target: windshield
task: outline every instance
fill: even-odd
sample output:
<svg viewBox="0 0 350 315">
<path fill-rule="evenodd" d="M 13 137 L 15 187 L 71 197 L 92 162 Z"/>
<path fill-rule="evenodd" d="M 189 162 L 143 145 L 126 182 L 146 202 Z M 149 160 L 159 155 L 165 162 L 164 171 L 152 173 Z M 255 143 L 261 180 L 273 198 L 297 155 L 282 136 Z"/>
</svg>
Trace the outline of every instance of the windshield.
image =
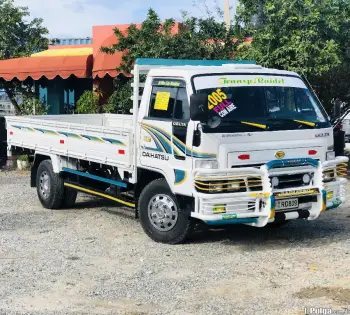
<svg viewBox="0 0 350 315">
<path fill-rule="evenodd" d="M 211 132 L 215 132 L 236 131 L 290 130 L 308 128 L 322 128 L 329 127 L 330 124 L 326 114 L 315 98 L 299 78 L 292 77 L 260 76 L 249 76 L 232 75 L 223 77 L 221 76 L 202 76 L 193 78 L 197 93 L 204 93 L 208 95 L 208 107 L 209 109 L 208 120 Z M 224 131 L 220 129 L 227 129 Z"/>
</svg>

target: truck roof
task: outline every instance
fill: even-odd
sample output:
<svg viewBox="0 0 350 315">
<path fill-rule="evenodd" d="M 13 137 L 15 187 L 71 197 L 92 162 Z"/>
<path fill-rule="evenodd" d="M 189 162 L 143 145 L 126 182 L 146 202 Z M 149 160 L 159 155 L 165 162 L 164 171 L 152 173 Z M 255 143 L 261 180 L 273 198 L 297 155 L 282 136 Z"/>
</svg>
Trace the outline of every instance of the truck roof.
<svg viewBox="0 0 350 315">
<path fill-rule="evenodd" d="M 140 69 L 146 70 L 150 76 L 178 76 L 188 78 L 200 74 L 209 74 L 218 73 L 216 74 L 227 73 L 264 74 L 287 75 L 300 77 L 300 75 L 294 72 L 269 68 L 265 68 L 255 63 L 255 61 L 243 60 L 185 60 L 163 59 L 138 59 L 136 62 Z"/>
</svg>

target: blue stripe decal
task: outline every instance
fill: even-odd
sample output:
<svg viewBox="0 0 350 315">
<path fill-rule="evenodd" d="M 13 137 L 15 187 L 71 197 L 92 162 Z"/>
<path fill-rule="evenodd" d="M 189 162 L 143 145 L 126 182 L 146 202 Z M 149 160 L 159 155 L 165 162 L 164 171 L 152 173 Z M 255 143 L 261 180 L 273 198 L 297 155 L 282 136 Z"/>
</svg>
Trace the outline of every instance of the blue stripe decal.
<svg viewBox="0 0 350 315">
<path fill-rule="evenodd" d="M 122 182 L 112 180 L 98 176 L 75 170 L 67 168 L 62 168 L 62 171 L 84 177 L 107 183 L 113 185 L 125 188 L 127 188 L 127 184 Z"/>
<path fill-rule="evenodd" d="M 318 167 L 319 163 L 317 160 L 309 158 L 298 158 L 296 159 L 292 159 L 274 160 L 267 163 L 266 164 L 267 168 L 269 169 L 281 167 L 298 166 L 309 165 L 314 167 Z"/>
<path fill-rule="evenodd" d="M 188 156 L 198 158 L 215 158 L 217 154 L 203 153 L 196 152 L 187 147 L 184 143 L 174 137 L 173 138 L 173 145 L 180 151 Z M 142 125 L 144 129 L 145 129 L 150 132 L 151 132 L 157 137 L 159 141 L 164 142 L 159 135 L 160 134 L 166 138 L 170 143 L 171 141 L 171 136 L 167 133 L 161 129 L 157 127 L 148 125 Z M 173 152 L 169 152 L 167 153 L 171 153 Z"/>
<path fill-rule="evenodd" d="M 157 138 L 153 133 L 152 131 L 148 129 L 144 126 L 142 126 L 143 130 L 147 132 L 153 140 L 156 146 L 156 148 L 146 147 L 145 145 L 144 149 L 158 152 L 162 152 L 166 153 L 165 149 L 163 148 L 161 144 Z"/>
<path fill-rule="evenodd" d="M 112 144 L 120 145 L 124 146 L 125 144 L 118 140 L 114 139 L 106 138 L 102 138 L 103 140 Z"/>
<path fill-rule="evenodd" d="M 168 137 L 167 138 L 165 135 L 163 139 L 162 135 L 158 135 L 161 134 L 159 131 L 157 136 L 157 130 L 155 133 L 152 129 L 152 132 L 157 138 L 163 147 L 165 149 L 166 153 L 170 154 L 174 153 L 172 152 L 172 148 L 171 145 L 164 139 L 167 139 L 171 144 L 171 142 Z"/>
<path fill-rule="evenodd" d="M 206 224 L 211 225 L 222 225 L 239 224 L 254 223 L 258 222 L 259 219 L 255 218 L 244 218 L 240 219 L 222 220 L 209 221 L 205 221 Z"/>
<path fill-rule="evenodd" d="M 145 130 L 146 130 L 153 140 L 156 146 L 156 149 L 148 147 L 145 148 L 148 150 L 150 150 L 160 152 L 164 152 L 165 154 L 165 149 L 163 148 L 161 144 L 157 138 L 151 131 L 144 129 Z"/>
<path fill-rule="evenodd" d="M 179 185 L 183 183 L 186 179 L 186 174 L 187 176 L 186 172 L 182 170 L 174 169 L 175 175 L 175 185 Z"/>
<path fill-rule="evenodd" d="M 326 210 L 327 211 L 335 209 L 339 207 L 342 203 L 342 201 L 338 199 L 337 199 L 332 202 L 332 206 L 327 207 Z"/>
</svg>

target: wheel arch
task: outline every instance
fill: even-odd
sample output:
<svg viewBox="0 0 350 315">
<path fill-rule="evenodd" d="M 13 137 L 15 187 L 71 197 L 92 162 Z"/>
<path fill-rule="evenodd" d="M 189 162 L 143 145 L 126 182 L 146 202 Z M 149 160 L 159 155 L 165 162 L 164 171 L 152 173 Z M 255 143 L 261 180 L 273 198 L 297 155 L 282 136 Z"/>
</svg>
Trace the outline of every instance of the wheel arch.
<svg viewBox="0 0 350 315">
<path fill-rule="evenodd" d="M 153 170 L 145 168 L 138 168 L 138 180 L 135 186 L 135 193 L 134 191 L 135 197 L 135 201 L 137 202 L 142 191 L 148 184 L 157 179 L 164 178 L 167 182 L 171 190 L 171 185 L 169 185 L 169 182 L 164 173 L 159 170 Z"/>
<path fill-rule="evenodd" d="M 60 172 L 60 168 L 59 157 L 55 155 L 49 155 L 44 153 L 36 152 L 34 156 L 33 167 L 32 165 L 31 171 L 31 175 L 30 186 L 32 187 L 36 187 L 36 179 L 38 168 L 41 162 L 45 161 L 46 160 L 51 160 L 54 173 L 58 173 Z"/>
</svg>

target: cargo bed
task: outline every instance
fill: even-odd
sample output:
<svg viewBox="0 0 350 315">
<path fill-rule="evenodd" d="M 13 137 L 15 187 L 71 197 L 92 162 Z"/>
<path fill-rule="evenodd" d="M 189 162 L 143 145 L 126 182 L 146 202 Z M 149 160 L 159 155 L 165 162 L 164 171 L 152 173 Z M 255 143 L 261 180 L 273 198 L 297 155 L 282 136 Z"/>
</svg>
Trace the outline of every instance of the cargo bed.
<svg viewBox="0 0 350 315">
<path fill-rule="evenodd" d="M 128 169 L 133 169 L 133 141 L 134 137 L 133 130 L 133 115 L 105 114 L 87 114 L 85 115 L 63 115 L 29 116 L 22 117 L 14 116 L 6 116 L 9 149 L 17 146 L 23 148 L 34 150 L 38 153 L 49 155 L 53 154 L 70 158 L 80 159 Z"/>
</svg>

